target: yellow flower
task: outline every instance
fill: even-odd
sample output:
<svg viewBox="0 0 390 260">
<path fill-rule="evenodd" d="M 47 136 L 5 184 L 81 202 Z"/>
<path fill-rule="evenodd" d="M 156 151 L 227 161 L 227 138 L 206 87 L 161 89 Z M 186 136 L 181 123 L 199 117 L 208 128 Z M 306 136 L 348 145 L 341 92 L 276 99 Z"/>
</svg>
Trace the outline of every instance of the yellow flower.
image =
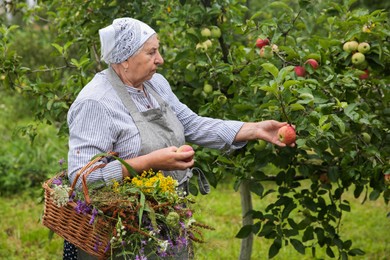
<svg viewBox="0 0 390 260">
<path fill-rule="evenodd" d="M 134 177 L 131 181 L 132 184 L 138 187 L 145 193 L 153 193 L 153 192 L 156 187 L 160 188 L 162 193 L 168 192 L 170 193 L 174 193 L 177 185 L 177 181 L 175 180 L 170 176 L 164 176 L 164 175 L 161 171 L 155 172 L 151 169 L 148 171 L 144 171 L 140 176 Z"/>
<path fill-rule="evenodd" d="M 114 180 L 112 187 L 112 190 L 113 188 L 114 192 L 119 193 L 119 186 L 120 186 L 119 182 L 118 182 Z"/>
</svg>

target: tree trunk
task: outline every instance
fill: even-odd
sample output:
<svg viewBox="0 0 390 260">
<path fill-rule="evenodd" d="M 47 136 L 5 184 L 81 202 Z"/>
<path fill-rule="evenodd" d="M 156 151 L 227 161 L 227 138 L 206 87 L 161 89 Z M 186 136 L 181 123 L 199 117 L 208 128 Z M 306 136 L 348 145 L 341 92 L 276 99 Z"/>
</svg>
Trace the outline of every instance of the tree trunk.
<svg viewBox="0 0 390 260">
<path fill-rule="evenodd" d="M 240 186 L 241 204 L 243 220 L 242 222 L 243 226 L 246 225 L 253 225 L 253 220 L 252 216 L 248 216 L 244 217 L 248 211 L 253 209 L 252 200 L 250 191 L 249 186 L 249 180 L 247 181 L 243 181 Z M 242 260 L 249 260 L 251 259 L 253 240 L 253 233 L 251 233 L 248 237 L 242 240 L 239 259 Z"/>
</svg>

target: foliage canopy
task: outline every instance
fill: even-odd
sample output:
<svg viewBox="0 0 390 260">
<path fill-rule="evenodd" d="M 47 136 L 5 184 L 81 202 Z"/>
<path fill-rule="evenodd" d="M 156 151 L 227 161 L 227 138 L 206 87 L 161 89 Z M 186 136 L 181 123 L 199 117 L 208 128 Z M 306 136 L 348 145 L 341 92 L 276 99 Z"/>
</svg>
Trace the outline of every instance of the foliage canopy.
<svg viewBox="0 0 390 260">
<path fill-rule="evenodd" d="M 197 160 L 215 186 L 226 171 L 236 176 L 236 190 L 242 181 L 249 180 L 252 194 L 263 197 L 272 192 L 278 193 L 278 199 L 264 210 L 254 209 L 249 212 L 255 221 L 253 225 L 243 227 L 236 237 L 245 238 L 251 233 L 274 241 L 269 250 L 269 258 L 274 257 L 287 242 L 302 254 L 318 245 L 331 257 L 337 255 L 344 259 L 365 253 L 352 247 L 352 241 L 338 235 L 342 215 L 350 210 L 349 202 L 343 199 L 343 193 L 353 188 L 356 199 L 362 197 L 374 200 L 382 197 L 387 203 L 390 197 L 389 185 L 383 177 L 390 174 L 390 85 L 389 16 L 383 9 L 371 10 L 356 7 L 357 1 L 318 1 L 314 0 L 280 1 L 264 1 L 260 4 L 242 0 L 195 0 L 111 1 L 55 0 L 40 2 L 32 8 L 15 0 L 9 9 L 19 13 L 22 20 L 18 26 L 1 25 L 0 34 L 1 89 L 22 94 L 35 99 L 37 120 L 57 125 L 62 134 L 66 134 L 66 112 L 77 94 L 96 72 L 106 67 L 100 60 L 98 30 L 108 25 L 116 17 L 130 16 L 144 21 L 158 31 L 161 42 L 161 50 L 165 63 L 160 72 L 167 78 L 178 97 L 200 115 L 245 121 L 272 119 L 287 121 L 295 125 L 298 134 L 297 147 L 281 149 L 268 145 L 261 151 L 255 150 L 255 142 L 232 154 L 198 148 Z M 354 64 L 351 59 L 352 53 L 342 49 L 347 41 L 368 42 L 371 47 L 362 64 Z M 255 46 L 256 39 L 267 37 L 275 47 L 268 59 L 259 55 L 260 49 Z M 265 190 L 262 181 L 276 181 L 278 190 Z M 303 66 L 307 71 L 303 78 L 294 73 L 295 66 Z M 27 48 L 21 45 L 19 40 L 29 35 L 33 40 Z M 312 180 L 310 188 L 302 188 L 299 181 L 303 178 Z M 310 58 L 319 62 L 319 68 L 315 69 L 305 62 Z M 204 37 L 201 32 L 205 27 L 216 33 Z M 211 85 L 213 90 L 204 91 L 205 84 Z M 368 78 L 360 79 L 368 70 Z"/>
</svg>

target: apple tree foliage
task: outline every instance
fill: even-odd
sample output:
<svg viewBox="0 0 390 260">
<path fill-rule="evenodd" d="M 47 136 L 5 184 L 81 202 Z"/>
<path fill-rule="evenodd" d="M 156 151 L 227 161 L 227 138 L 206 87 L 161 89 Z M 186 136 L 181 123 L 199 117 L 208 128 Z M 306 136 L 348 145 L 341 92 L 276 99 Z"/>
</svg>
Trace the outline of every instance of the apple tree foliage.
<svg viewBox="0 0 390 260">
<path fill-rule="evenodd" d="M 289 122 L 295 126 L 298 137 L 295 148 L 279 148 L 271 145 L 261 146 L 252 141 L 242 149 L 230 154 L 197 147 L 197 163 L 207 174 L 214 187 L 226 173 L 236 176 L 235 190 L 245 181 L 253 195 L 262 198 L 273 192 L 276 199 L 264 209 L 251 209 L 247 214 L 254 220 L 251 224 L 243 226 L 236 237 L 243 238 L 253 235 L 273 240 L 268 257 L 273 258 L 283 246 L 291 245 L 301 254 L 316 254 L 316 250 L 324 250 L 328 256 L 346 259 L 350 256 L 365 254 L 363 250 L 354 248 L 350 239 L 339 234 L 342 215 L 350 211 L 349 201 L 344 196 L 347 191 L 352 191 L 356 199 L 369 200 L 384 199 L 387 203 L 390 197 L 389 183 L 385 180 L 390 172 L 390 38 L 389 14 L 383 9 L 369 10 L 355 1 L 327 1 L 305 0 L 285 1 L 203 0 L 153 0 L 117 1 L 52 0 L 39 2 L 33 8 L 20 1 L 9 1 L 3 7 L 20 19 L 18 25 L 2 25 L 0 29 L 1 89 L 18 92 L 36 101 L 35 112 L 38 121 L 56 125 L 66 135 L 66 112 L 78 92 L 96 73 L 107 66 L 100 61 L 98 29 L 107 26 L 114 18 L 128 16 L 140 19 L 152 26 L 159 34 L 165 64 L 159 71 L 167 78 L 178 97 L 191 108 L 202 116 L 248 121 L 272 119 Z M 343 43 L 353 40 L 370 43 L 370 51 L 365 54 L 365 63 L 358 66 L 351 62 L 352 53 L 343 50 Z M 260 57 L 260 49 L 255 46 L 257 38 L 269 38 L 271 50 L 266 57 Z M 32 31 L 41 38 L 26 45 L 18 40 L 21 34 Z M 303 66 L 307 72 L 304 77 L 296 76 L 294 66 Z M 315 70 L 305 61 L 311 57 L 320 64 Z M 265 180 L 277 183 L 276 189 L 268 190 L 264 185 Z M 365 80 L 360 78 L 367 70 L 369 73 Z"/>
</svg>

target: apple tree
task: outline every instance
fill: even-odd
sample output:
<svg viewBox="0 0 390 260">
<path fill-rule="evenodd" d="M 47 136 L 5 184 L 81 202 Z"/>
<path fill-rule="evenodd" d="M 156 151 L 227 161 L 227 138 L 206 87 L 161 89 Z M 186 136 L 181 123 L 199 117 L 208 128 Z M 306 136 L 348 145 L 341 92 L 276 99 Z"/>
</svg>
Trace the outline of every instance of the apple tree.
<svg viewBox="0 0 390 260">
<path fill-rule="evenodd" d="M 347 191 L 353 191 L 355 198 L 389 201 L 390 154 L 390 85 L 389 15 L 382 9 L 370 10 L 353 1 L 330 1 L 302 0 L 260 1 L 230 0 L 110 1 L 55 0 L 41 2 L 32 9 L 22 2 L 12 1 L 15 15 L 21 14 L 24 19 L 19 28 L 3 25 L 1 29 L 2 40 L 0 48 L 5 66 L 1 70 L 2 86 L 36 98 L 36 114 L 39 121 L 56 124 L 66 134 L 65 116 L 70 104 L 78 92 L 95 73 L 106 66 L 100 61 L 98 31 L 117 17 L 130 16 L 150 24 L 159 34 L 165 64 L 160 71 L 167 78 L 178 97 L 200 115 L 245 121 L 272 119 L 286 121 L 295 126 L 297 137 L 296 146 L 292 148 L 279 148 L 263 142 L 250 142 L 243 149 L 230 153 L 196 147 L 197 165 L 203 169 L 214 187 L 227 173 L 236 177 L 234 188 L 242 193 L 243 226 L 236 236 L 243 240 L 240 259 L 250 259 L 253 237 L 262 237 L 273 241 L 269 251 L 269 258 L 275 257 L 283 246 L 291 245 L 301 254 L 311 253 L 314 257 L 319 249 L 331 257 L 346 259 L 350 256 L 365 254 L 362 249 L 354 248 L 350 238 L 340 236 L 340 223 L 342 216 L 350 211 L 349 201 L 344 198 Z M 51 36 L 50 48 L 52 57 L 45 63 L 26 66 L 11 33 L 33 25 L 40 33 Z M 251 196 L 264 197 L 273 193 L 276 199 L 264 209 L 252 208 Z M 276 183 L 275 189 L 266 189 L 264 182 Z"/>
</svg>

